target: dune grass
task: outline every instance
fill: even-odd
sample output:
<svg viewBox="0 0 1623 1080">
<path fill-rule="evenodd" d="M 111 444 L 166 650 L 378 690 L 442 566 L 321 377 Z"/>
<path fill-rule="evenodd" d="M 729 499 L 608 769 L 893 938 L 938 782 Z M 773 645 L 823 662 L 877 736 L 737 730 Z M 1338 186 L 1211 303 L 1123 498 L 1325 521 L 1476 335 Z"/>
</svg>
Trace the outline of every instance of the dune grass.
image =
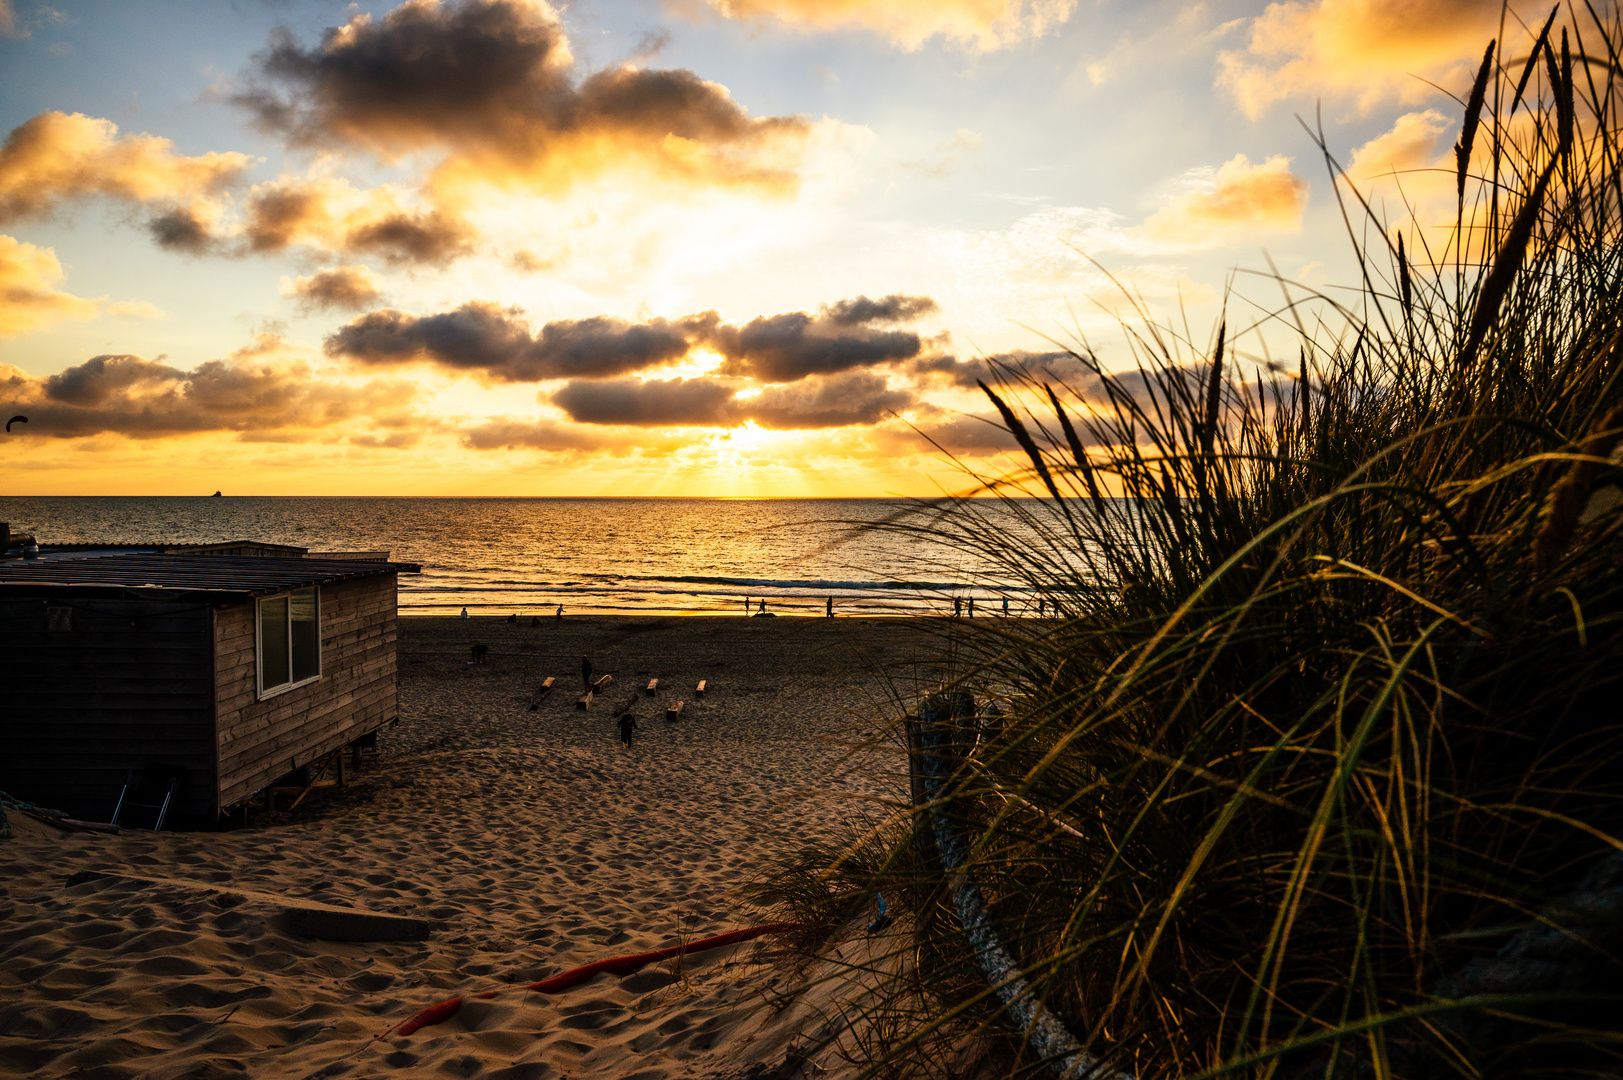
<svg viewBox="0 0 1623 1080">
<path fill-rule="evenodd" d="M 959 721 L 950 777 L 932 803 L 784 862 L 751 895 L 809 923 L 808 949 L 851 922 L 881 890 L 901 913 L 886 982 L 846 1020 L 868 1033 L 870 1075 L 931 1071 L 919 1048 L 966 1023 L 1005 1047 L 1008 1073 L 1046 1073 L 977 969 L 940 879 L 920 857 L 908 816 L 946 815 L 965 835 L 970 879 L 1032 988 L 1091 1053 L 1132 1076 L 1569 1076 L 1623 1074 L 1623 610 L 1623 240 L 1618 21 L 1547 26 L 1529 56 L 1501 59 L 1491 47 L 1465 112 L 1455 227 L 1439 231 L 1381 222 L 1327 157 L 1346 208 L 1363 280 L 1349 300 L 1295 290 L 1264 322 L 1275 348 L 1285 327 L 1296 355 L 1271 367 L 1238 359 L 1223 327 L 1200 349 L 1146 318 L 1127 334 L 1137 366 L 1112 374 L 1084 344 L 1072 347 L 1081 377 L 1010 371 L 986 391 L 1027 458 L 1019 472 L 976 480 L 1004 498 L 954 500 L 888 525 L 970 555 L 1044 599 L 1055 620 L 980 620 L 953 638 L 963 675 L 952 687 L 1001 701 L 1003 716 Z"/>
</svg>

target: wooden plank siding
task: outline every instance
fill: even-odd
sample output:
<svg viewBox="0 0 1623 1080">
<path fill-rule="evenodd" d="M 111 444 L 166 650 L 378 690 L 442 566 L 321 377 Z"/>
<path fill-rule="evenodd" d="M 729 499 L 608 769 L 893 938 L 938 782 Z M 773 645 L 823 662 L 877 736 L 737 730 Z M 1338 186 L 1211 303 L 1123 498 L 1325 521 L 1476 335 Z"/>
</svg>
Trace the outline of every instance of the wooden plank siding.
<svg viewBox="0 0 1623 1080">
<path fill-rule="evenodd" d="M 128 769 L 154 763 L 180 766 L 187 773 L 176 811 L 191 814 L 209 813 L 215 802 L 215 757 L 212 746 L 210 605 L 197 601 L 163 602 L 84 598 L 46 599 L 0 599 L 0 657 L 4 658 L 4 685 L 0 687 L 0 791 L 87 819 L 105 821 L 111 816 Z M 46 607 L 71 608 L 69 630 L 47 630 Z"/>
<path fill-rule="evenodd" d="M 215 747 L 218 765 L 218 807 L 231 807 L 287 773 L 369 733 L 396 716 L 397 577 L 392 573 L 323 584 L 320 588 L 321 677 L 314 682 L 263 700 L 258 699 L 255 648 L 255 602 L 219 607 L 215 617 L 214 666 Z"/>
</svg>

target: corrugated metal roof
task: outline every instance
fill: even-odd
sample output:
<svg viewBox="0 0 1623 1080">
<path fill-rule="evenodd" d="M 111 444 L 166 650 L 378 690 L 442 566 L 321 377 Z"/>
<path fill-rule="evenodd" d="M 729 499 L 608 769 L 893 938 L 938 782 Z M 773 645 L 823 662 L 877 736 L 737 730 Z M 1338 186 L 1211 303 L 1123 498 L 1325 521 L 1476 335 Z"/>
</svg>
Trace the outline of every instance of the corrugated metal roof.
<svg viewBox="0 0 1623 1080">
<path fill-rule="evenodd" d="M 128 553 L 76 559 L 9 561 L 0 565 L 0 594 L 12 596 L 58 594 L 93 589 L 116 590 L 154 590 L 217 594 L 221 599 L 267 595 L 289 589 L 387 573 L 419 573 L 418 564 L 398 562 L 371 562 L 348 559 L 290 558 L 192 554 Z"/>
</svg>

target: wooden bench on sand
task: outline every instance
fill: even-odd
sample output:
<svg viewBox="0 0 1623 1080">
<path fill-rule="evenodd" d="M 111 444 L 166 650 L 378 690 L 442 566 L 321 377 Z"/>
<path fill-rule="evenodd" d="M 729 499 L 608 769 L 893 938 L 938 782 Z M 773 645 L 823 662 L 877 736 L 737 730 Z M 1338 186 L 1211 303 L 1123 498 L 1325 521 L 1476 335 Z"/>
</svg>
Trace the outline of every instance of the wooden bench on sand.
<svg viewBox="0 0 1623 1080">
<path fill-rule="evenodd" d="M 656 693 L 659 681 L 658 677 L 649 681 L 646 687 L 646 694 L 653 697 Z"/>
<path fill-rule="evenodd" d="M 538 711 L 540 700 L 550 693 L 554 686 L 555 681 L 555 677 L 549 676 L 541 682 L 529 707 L 529 711 Z"/>
<path fill-rule="evenodd" d="M 705 693 L 706 685 L 707 680 L 699 680 L 695 689 L 695 697 L 702 699 Z"/>
<path fill-rule="evenodd" d="M 593 682 L 577 702 L 577 709 L 585 709 L 589 707 L 595 694 L 604 691 L 612 682 L 612 675 L 605 674 Z"/>
<path fill-rule="evenodd" d="M 677 700 L 667 707 L 665 718 L 667 722 L 675 721 L 680 719 L 684 704 L 682 700 Z"/>
</svg>

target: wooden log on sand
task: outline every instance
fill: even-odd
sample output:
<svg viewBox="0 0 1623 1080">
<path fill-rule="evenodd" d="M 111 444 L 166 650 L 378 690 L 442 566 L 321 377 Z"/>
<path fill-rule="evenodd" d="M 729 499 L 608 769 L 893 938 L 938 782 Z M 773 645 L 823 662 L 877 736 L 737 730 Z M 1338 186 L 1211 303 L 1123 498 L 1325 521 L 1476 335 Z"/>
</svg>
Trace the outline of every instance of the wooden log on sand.
<svg viewBox="0 0 1623 1080">
<path fill-rule="evenodd" d="M 695 689 L 695 698 L 703 699 L 706 687 L 706 680 L 699 680 Z"/>
<path fill-rule="evenodd" d="M 648 696 L 654 696 L 656 693 L 659 681 L 658 677 L 649 681 L 645 691 Z"/>
<path fill-rule="evenodd" d="M 684 704 L 682 700 L 677 700 L 667 707 L 665 718 L 667 722 L 672 722 L 680 719 Z"/>
<path fill-rule="evenodd" d="M 555 677 L 549 676 L 542 681 L 537 690 L 534 698 L 528 707 L 529 711 L 537 711 L 541 700 L 553 689 L 555 681 Z"/>
<path fill-rule="evenodd" d="M 586 710 L 590 705 L 595 693 L 591 690 L 587 690 L 577 701 L 577 709 Z"/>
</svg>

